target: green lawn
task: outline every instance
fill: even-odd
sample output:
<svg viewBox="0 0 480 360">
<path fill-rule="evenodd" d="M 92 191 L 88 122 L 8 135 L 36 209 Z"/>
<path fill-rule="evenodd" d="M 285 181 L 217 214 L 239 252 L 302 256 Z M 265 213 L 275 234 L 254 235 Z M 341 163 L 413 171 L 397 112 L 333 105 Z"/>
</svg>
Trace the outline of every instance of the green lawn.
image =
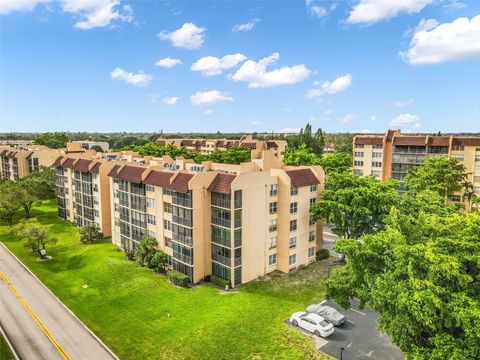
<svg viewBox="0 0 480 360">
<path fill-rule="evenodd" d="M 5 339 L 1 333 L 0 334 L 0 360 L 14 360 L 14 357 Z"/>
<path fill-rule="evenodd" d="M 202 285 L 188 289 L 178 288 L 170 284 L 166 278 L 125 259 L 125 255 L 107 240 L 91 245 L 85 245 L 79 242 L 77 228 L 57 217 L 55 203 L 51 201 L 35 208 L 32 213 L 44 224 L 48 224 L 51 233 L 59 242 L 46 250 L 52 259 L 43 263 L 12 237 L 5 222 L 0 223 L 0 239 L 78 316 L 122 359 L 193 359 L 246 359 L 290 359 L 323 358 L 314 348 L 314 341 L 282 323 L 290 314 L 324 298 L 322 280 L 327 272 L 328 260 L 310 266 L 293 275 L 274 275 L 270 280 L 254 281 L 231 293 L 223 293 L 211 285 Z"/>
</svg>

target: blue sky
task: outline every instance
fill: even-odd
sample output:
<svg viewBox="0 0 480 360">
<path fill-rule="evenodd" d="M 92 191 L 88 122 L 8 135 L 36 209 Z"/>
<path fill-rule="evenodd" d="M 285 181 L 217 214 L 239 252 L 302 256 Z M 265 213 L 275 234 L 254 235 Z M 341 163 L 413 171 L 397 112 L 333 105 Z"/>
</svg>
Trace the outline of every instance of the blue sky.
<svg viewBox="0 0 480 360">
<path fill-rule="evenodd" d="M 0 0 L 0 131 L 149 131 L 180 132 L 292 131 L 308 122 L 329 132 L 346 131 L 383 132 L 388 128 L 400 128 L 404 131 L 480 132 L 480 1 L 423 0 L 283 1 L 204 1 L 170 2 L 103 0 Z"/>
</svg>

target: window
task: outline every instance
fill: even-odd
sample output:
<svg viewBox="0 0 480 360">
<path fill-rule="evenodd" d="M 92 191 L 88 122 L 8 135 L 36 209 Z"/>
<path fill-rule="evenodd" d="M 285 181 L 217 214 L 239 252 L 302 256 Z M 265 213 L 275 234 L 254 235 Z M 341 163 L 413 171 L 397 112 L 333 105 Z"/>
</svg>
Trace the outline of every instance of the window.
<svg viewBox="0 0 480 360">
<path fill-rule="evenodd" d="M 296 237 L 291 237 L 289 240 L 289 249 L 295 249 L 297 245 L 297 237 L 295 236 Z"/>
<path fill-rule="evenodd" d="M 312 257 L 315 256 L 315 247 L 312 247 L 308 248 L 308 257 Z"/>
<path fill-rule="evenodd" d="M 271 266 L 275 264 L 276 264 L 277 260 L 277 254 L 271 254 L 273 255 L 269 255 L 269 266 Z"/>
<path fill-rule="evenodd" d="M 453 151 L 464 151 L 464 146 L 460 145 L 453 145 L 452 148 Z"/>
<path fill-rule="evenodd" d="M 94 216 L 98 218 L 99 217 L 100 217 L 99 211 L 98 210 L 94 210 Z"/>
<path fill-rule="evenodd" d="M 154 215 L 147 214 L 147 223 L 148 223 L 152 225 L 156 225 L 156 219 Z"/>
<path fill-rule="evenodd" d="M 272 214 L 276 214 L 277 212 L 277 202 L 271 202 L 269 205 L 269 213 Z"/>
<path fill-rule="evenodd" d="M 475 176 L 474 179 L 474 183 L 476 184 L 480 184 L 480 176 Z"/>
<path fill-rule="evenodd" d="M 277 219 L 272 219 L 274 220 L 270 220 L 269 225 L 269 231 L 272 232 L 276 231 L 277 229 Z"/>
<path fill-rule="evenodd" d="M 355 148 L 358 149 L 363 149 L 364 148 L 364 144 L 355 144 Z"/>
<path fill-rule="evenodd" d="M 354 162 L 354 166 L 363 166 L 364 162 L 363 161 L 355 160 Z"/>
<path fill-rule="evenodd" d="M 146 191 L 149 192 L 154 192 L 155 189 L 153 185 L 151 185 L 147 184 L 146 187 Z"/>
<path fill-rule="evenodd" d="M 363 175 L 363 171 L 360 169 L 354 169 L 354 175 L 361 176 Z"/>
<path fill-rule="evenodd" d="M 294 231 L 297 230 L 297 220 L 291 220 L 290 223 L 290 231 Z"/>
<path fill-rule="evenodd" d="M 313 185 L 311 185 L 310 188 L 310 192 L 316 192 L 317 190 L 317 185 L 315 184 Z"/>
<path fill-rule="evenodd" d="M 154 208 L 155 206 L 155 199 L 151 198 L 148 198 L 147 196 L 146 200 L 146 204 L 148 208 Z"/>
<path fill-rule="evenodd" d="M 315 231 L 310 231 L 309 234 L 309 239 L 310 243 L 311 241 L 315 241 L 315 237 L 316 237 Z"/>
<path fill-rule="evenodd" d="M 164 237 L 164 243 L 165 247 L 171 248 L 172 246 L 172 239 L 168 237 Z"/>
<path fill-rule="evenodd" d="M 382 158 L 382 155 L 384 155 L 380 152 L 373 152 L 372 157 L 375 158 Z"/>
<path fill-rule="evenodd" d="M 169 203 L 164 202 L 164 212 L 167 213 L 172 213 L 172 205 Z"/>
<path fill-rule="evenodd" d="M 277 242 L 277 237 L 275 236 L 276 237 L 271 237 L 270 240 L 270 249 L 275 248 L 276 248 Z"/>
<path fill-rule="evenodd" d="M 463 161 L 464 159 L 464 155 L 462 154 L 452 154 L 451 156 L 452 158 L 457 160 L 459 161 Z"/>
<path fill-rule="evenodd" d="M 277 184 L 271 184 L 270 187 L 270 196 L 277 196 L 278 192 L 278 188 Z"/>
<path fill-rule="evenodd" d="M 294 202 L 290 204 L 290 214 L 296 214 L 298 211 L 298 206 L 297 202 Z"/>
<path fill-rule="evenodd" d="M 314 215 L 310 215 L 309 220 L 309 225 L 313 225 L 317 222 L 316 221 L 313 216 Z"/>
<path fill-rule="evenodd" d="M 373 149 L 382 149 L 383 148 L 383 144 L 374 144 L 373 147 Z"/>
<path fill-rule="evenodd" d="M 311 198 L 310 201 L 310 206 L 311 208 L 314 204 L 315 206 L 316 200 L 316 198 Z"/>
<path fill-rule="evenodd" d="M 374 162 L 376 161 L 372 162 L 372 167 L 378 167 L 376 168 L 381 167 L 382 167 L 382 162 Z"/>
<path fill-rule="evenodd" d="M 166 230 L 170 230 L 171 232 L 171 222 L 168 220 L 164 220 L 164 229 Z"/>
<path fill-rule="evenodd" d="M 475 157 L 475 162 L 480 162 L 480 154 L 476 154 Z"/>
<path fill-rule="evenodd" d="M 296 254 L 293 254 L 289 256 L 289 266 L 292 266 L 296 264 Z"/>
<path fill-rule="evenodd" d="M 452 201 L 455 202 L 460 202 L 461 198 L 459 195 L 452 195 L 448 198 Z"/>
<path fill-rule="evenodd" d="M 297 196 L 298 194 L 298 189 L 299 188 L 295 187 L 292 186 L 290 190 L 290 195 L 293 196 Z"/>
<path fill-rule="evenodd" d="M 147 230 L 147 236 L 150 237 L 157 239 L 156 238 L 156 232 L 151 230 Z"/>
<path fill-rule="evenodd" d="M 356 157 L 364 157 L 364 152 L 355 152 L 354 155 Z"/>
</svg>

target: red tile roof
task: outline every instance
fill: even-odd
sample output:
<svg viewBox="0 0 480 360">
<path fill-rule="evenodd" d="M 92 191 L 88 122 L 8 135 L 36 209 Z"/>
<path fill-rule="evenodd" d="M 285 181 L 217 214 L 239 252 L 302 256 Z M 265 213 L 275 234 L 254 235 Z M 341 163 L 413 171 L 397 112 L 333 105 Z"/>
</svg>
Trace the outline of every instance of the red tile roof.
<svg viewBox="0 0 480 360">
<path fill-rule="evenodd" d="M 307 169 L 289 170 L 285 171 L 290 178 L 292 187 L 300 187 L 318 184 L 320 183 L 318 179 L 314 174 L 311 169 L 305 168 Z"/>
<path fill-rule="evenodd" d="M 452 145 L 469 146 L 480 146 L 480 137 L 454 137 L 452 141 Z"/>
<path fill-rule="evenodd" d="M 267 148 L 278 148 L 278 146 L 277 142 L 273 141 L 266 141 Z"/>
<path fill-rule="evenodd" d="M 208 190 L 213 192 L 227 194 L 231 193 L 231 184 L 236 177 L 236 175 L 232 174 L 226 174 L 220 173 L 216 175 L 216 176 L 210 185 L 209 184 Z"/>
<path fill-rule="evenodd" d="M 393 144 L 396 145 L 405 145 L 420 146 L 424 146 L 426 145 L 427 137 L 425 136 L 396 136 L 393 140 Z"/>
<path fill-rule="evenodd" d="M 83 172 L 88 172 L 90 166 L 92 162 L 91 160 L 83 159 L 78 159 L 73 166 L 72 169 L 75 170 Z"/>
<path fill-rule="evenodd" d="M 119 167 L 115 174 L 112 169 L 108 175 L 119 179 L 128 181 L 133 183 L 140 184 L 142 181 L 142 176 L 143 172 L 147 169 L 145 167 L 137 166 L 126 164 L 120 169 Z"/>
<path fill-rule="evenodd" d="M 99 169 L 102 164 L 101 162 L 96 162 L 92 168 L 90 170 L 91 173 L 99 173 Z"/>
<path fill-rule="evenodd" d="M 444 146 L 448 147 L 450 143 L 450 137 L 448 136 L 430 136 L 428 139 L 428 145 L 431 146 Z"/>
<path fill-rule="evenodd" d="M 0 152 L 0 156 L 4 156 L 11 150 L 7 149 L 4 149 L 4 150 Z"/>
<path fill-rule="evenodd" d="M 117 173 L 117 171 L 120 167 L 120 165 L 114 165 L 107 175 L 108 176 L 112 177 L 116 177 Z"/>
<path fill-rule="evenodd" d="M 59 156 L 52 165 L 54 167 L 56 167 L 61 166 L 61 162 L 64 158 L 63 156 Z"/>
<path fill-rule="evenodd" d="M 62 164 L 61 166 L 65 168 L 68 168 L 73 169 L 73 166 L 76 159 L 72 158 L 66 158 L 66 159 Z"/>
<path fill-rule="evenodd" d="M 165 145 L 166 144 L 166 140 L 161 139 L 163 140 L 157 140 L 157 144 L 158 143 L 162 145 Z"/>
<path fill-rule="evenodd" d="M 174 173 L 170 172 L 163 171 L 157 170 L 152 170 L 143 181 L 144 184 L 146 184 L 158 186 L 165 188 L 167 188 L 170 184 L 170 180 Z"/>
<path fill-rule="evenodd" d="M 167 186 L 168 189 L 179 192 L 183 192 L 185 193 L 189 190 L 188 185 L 189 182 L 194 175 L 195 174 L 183 173 L 178 173 L 178 174 L 175 178 L 172 183 Z"/>
<path fill-rule="evenodd" d="M 354 143 L 356 144 L 371 145 L 376 145 L 383 144 L 383 137 L 363 136 L 356 136 L 355 139 Z"/>
<path fill-rule="evenodd" d="M 241 144 L 241 146 L 247 148 L 252 149 L 256 149 L 256 143 L 249 142 L 245 142 Z"/>
<path fill-rule="evenodd" d="M 5 155 L 9 158 L 15 158 L 15 156 L 17 152 L 18 151 L 11 151 L 9 152 Z"/>
<path fill-rule="evenodd" d="M 189 139 L 187 140 L 182 140 L 180 145 L 183 146 L 193 146 L 193 140 L 189 140 Z"/>
</svg>

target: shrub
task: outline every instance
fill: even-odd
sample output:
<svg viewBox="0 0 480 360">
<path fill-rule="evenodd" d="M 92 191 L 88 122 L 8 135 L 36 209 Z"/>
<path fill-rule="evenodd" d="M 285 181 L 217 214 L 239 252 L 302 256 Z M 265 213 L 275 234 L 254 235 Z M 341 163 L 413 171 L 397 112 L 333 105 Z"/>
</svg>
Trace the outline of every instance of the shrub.
<svg viewBox="0 0 480 360">
<path fill-rule="evenodd" d="M 215 275 L 212 274 L 210 277 L 210 281 L 214 284 L 224 289 L 227 285 L 230 286 L 230 281 L 219 276 Z"/>
<path fill-rule="evenodd" d="M 165 273 L 168 262 L 168 258 L 166 254 L 162 251 L 157 251 L 153 256 L 150 261 L 148 265 L 148 267 L 153 269 L 158 272 L 163 273 Z"/>
<path fill-rule="evenodd" d="M 317 260 L 321 260 L 329 258 L 330 254 L 328 249 L 323 248 L 319 250 L 318 250 L 316 254 L 316 256 Z"/>
<path fill-rule="evenodd" d="M 135 256 L 140 266 L 145 266 L 150 267 L 150 262 L 153 257 L 157 251 L 157 241 L 155 238 L 146 236 L 142 239 L 136 247 L 135 252 Z"/>
<path fill-rule="evenodd" d="M 128 260 L 135 260 L 135 252 L 132 248 L 132 250 L 125 250 L 125 255 Z"/>
<path fill-rule="evenodd" d="M 184 287 L 188 287 L 190 282 L 190 281 L 189 277 L 177 271 L 173 270 L 167 272 L 167 276 L 168 278 L 173 284 Z"/>
<path fill-rule="evenodd" d="M 97 241 L 101 239 L 102 238 L 102 234 L 99 227 L 96 223 L 89 223 L 79 229 L 80 237 L 80 241 L 84 243 L 89 244 Z"/>
</svg>

